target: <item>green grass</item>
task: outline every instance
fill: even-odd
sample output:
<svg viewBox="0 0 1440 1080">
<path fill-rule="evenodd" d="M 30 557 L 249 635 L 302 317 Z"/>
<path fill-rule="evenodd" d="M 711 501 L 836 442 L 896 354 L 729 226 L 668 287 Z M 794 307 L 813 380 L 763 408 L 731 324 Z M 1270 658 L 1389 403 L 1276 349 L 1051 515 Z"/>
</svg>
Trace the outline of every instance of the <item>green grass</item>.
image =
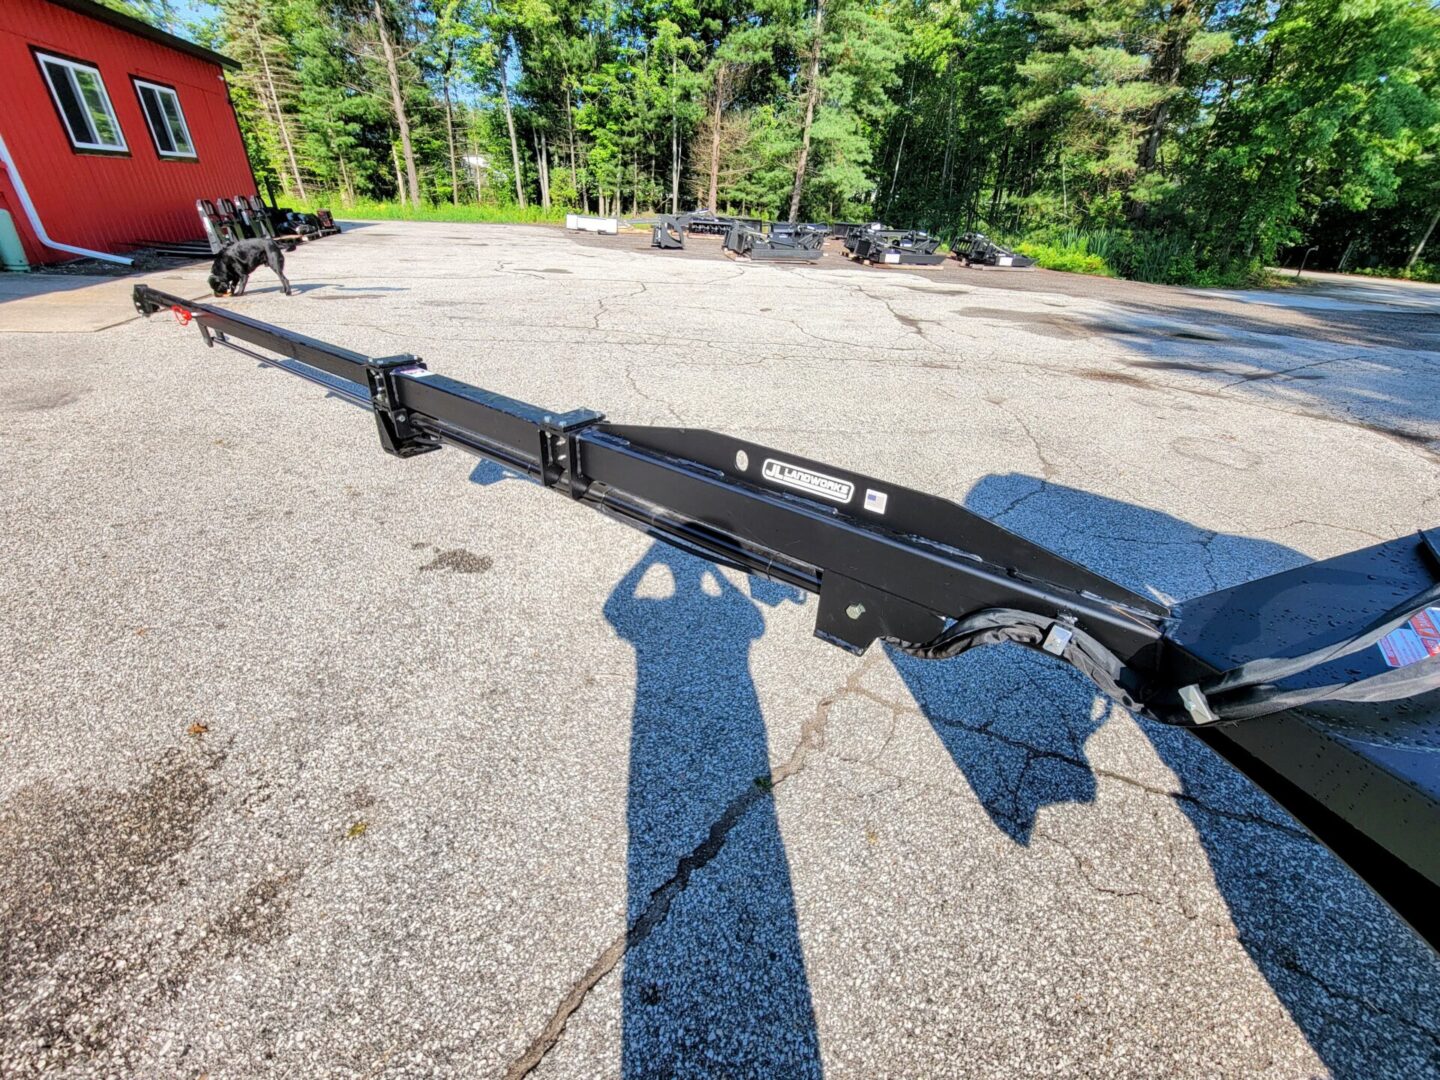
<svg viewBox="0 0 1440 1080">
<path fill-rule="evenodd" d="M 327 208 L 339 219 L 493 223 L 547 224 L 563 222 L 568 211 L 564 208 L 543 209 L 532 205 L 523 209 L 515 205 L 462 203 L 458 206 L 450 203 L 427 203 L 419 205 L 403 205 L 397 202 L 368 200 L 362 199 L 345 204 L 335 194 L 322 194 L 306 199 L 283 199 L 283 203 L 305 212 L 312 212 L 318 208 Z"/>
<path fill-rule="evenodd" d="M 1023 241 L 1013 246 L 1016 252 L 1034 259 L 1037 265 L 1045 269 L 1101 276 L 1115 276 L 1103 258 L 1080 247 L 1037 241 Z"/>
<path fill-rule="evenodd" d="M 1362 268 L 1353 272 L 1359 275 L 1434 283 L 1440 283 L 1440 263 L 1430 263 L 1422 260 L 1418 260 L 1411 268 Z"/>
<path fill-rule="evenodd" d="M 1038 265 L 1047 269 L 1155 283 L 1200 287 L 1266 286 L 1265 276 L 1257 261 L 1235 262 L 1224 266 L 1204 265 L 1198 257 L 1194 242 L 1180 233 L 1115 228 L 1069 229 L 1034 232 L 1013 245 L 1016 251 L 1035 259 Z"/>
</svg>

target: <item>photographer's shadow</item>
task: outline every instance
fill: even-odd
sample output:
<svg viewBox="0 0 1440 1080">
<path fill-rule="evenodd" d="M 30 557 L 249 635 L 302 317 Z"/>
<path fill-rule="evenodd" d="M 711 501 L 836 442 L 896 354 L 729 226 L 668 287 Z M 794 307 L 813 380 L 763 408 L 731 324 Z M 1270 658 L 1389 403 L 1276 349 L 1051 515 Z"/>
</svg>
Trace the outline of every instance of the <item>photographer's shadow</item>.
<svg viewBox="0 0 1440 1080">
<path fill-rule="evenodd" d="M 749 597 L 710 564 L 657 542 L 617 585 L 604 608 L 609 623 L 635 648 L 637 668 L 628 789 L 627 924 L 631 929 L 623 970 L 623 1071 L 626 1078 L 697 1076 L 819 1077 L 818 1037 L 799 939 L 789 868 L 769 788 L 770 773 L 765 726 L 750 669 L 749 648 L 765 631 L 756 601 L 772 605 L 802 597 L 795 591 L 755 581 Z"/>
<path fill-rule="evenodd" d="M 1155 752 L 1180 782 L 1174 801 L 1196 831 L 1241 943 L 1334 1076 L 1418 1075 L 1440 1068 L 1440 1011 L 1422 987 L 1440 973 L 1434 954 L 1334 857 L 1314 842 L 1240 774 L 1185 732 L 1149 721 L 1136 720 Z M 920 661 L 890 648 L 895 668 L 992 820 L 1011 840 L 1028 845 L 1040 810 L 1053 804 L 1093 802 L 1098 785 L 1084 745 L 1111 714 L 1111 704 L 1073 669 L 1029 650 L 1002 645 L 975 650 L 948 662 Z M 1311 560 L 1284 545 L 1207 531 L 1166 514 L 1021 475 L 986 476 L 967 495 L 966 506 L 1024 537 L 1168 604 L 1301 565 Z"/>
</svg>

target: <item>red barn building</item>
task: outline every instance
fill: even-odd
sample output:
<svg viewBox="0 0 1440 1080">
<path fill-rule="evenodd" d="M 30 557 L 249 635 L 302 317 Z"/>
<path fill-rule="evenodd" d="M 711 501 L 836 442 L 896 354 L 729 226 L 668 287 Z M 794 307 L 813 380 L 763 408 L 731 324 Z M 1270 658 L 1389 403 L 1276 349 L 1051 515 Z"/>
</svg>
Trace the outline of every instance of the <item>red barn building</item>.
<svg viewBox="0 0 1440 1080">
<path fill-rule="evenodd" d="M 0 0 L 0 207 L 11 214 L 30 262 L 43 263 L 76 258 L 75 248 L 114 254 L 151 241 L 195 240 L 204 238 L 195 199 L 258 194 L 222 69 L 239 67 L 234 61 L 87 0 Z"/>
</svg>

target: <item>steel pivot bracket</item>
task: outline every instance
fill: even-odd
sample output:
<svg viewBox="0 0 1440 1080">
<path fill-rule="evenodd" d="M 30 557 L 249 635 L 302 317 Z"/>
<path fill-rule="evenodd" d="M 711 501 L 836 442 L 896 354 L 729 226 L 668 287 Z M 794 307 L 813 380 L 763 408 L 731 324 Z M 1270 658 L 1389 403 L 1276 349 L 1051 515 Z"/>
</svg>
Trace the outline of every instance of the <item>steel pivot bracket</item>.
<svg viewBox="0 0 1440 1080">
<path fill-rule="evenodd" d="M 415 425 L 411 413 L 402 406 L 395 375 L 404 372 L 411 373 L 427 370 L 423 361 L 411 355 L 370 359 L 364 366 L 382 448 L 388 453 L 405 458 L 440 449 L 440 441 Z"/>
<path fill-rule="evenodd" d="M 577 500 L 583 497 L 588 489 L 590 482 L 583 474 L 577 435 L 585 429 L 603 420 L 603 414 L 597 411 L 580 409 L 557 415 L 546 414 L 541 419 L 539 426 L 539 446 L 540 480 L 544 487 L 558 488 Z"/>
</svg>

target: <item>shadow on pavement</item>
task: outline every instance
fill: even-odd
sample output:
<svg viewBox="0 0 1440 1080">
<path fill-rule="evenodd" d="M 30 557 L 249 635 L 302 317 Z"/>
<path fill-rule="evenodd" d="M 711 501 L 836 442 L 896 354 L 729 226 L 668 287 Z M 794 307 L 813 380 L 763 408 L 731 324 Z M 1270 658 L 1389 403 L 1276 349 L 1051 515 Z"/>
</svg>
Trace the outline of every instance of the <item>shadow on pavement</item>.
<svg viewBox="0 0 1440 1080">
<path fill-rule="evenodd" d="M 496 463 L 482 458 L 474 467 L 469 476 L 469 481 L 481 486 L 490 486 L 505 480 L 524 480 L 523 476 Z"/>
<path fill-rule="evenodd" d="M 1440 1008 L 1431 989 L 1440 970 L 1435 957 L 1363 884 L 1255 789 L 1196 740 L 1179 730 L 1139 719 L 1135 721 L 1181 786 L 1173 800 L 1195 828 L 1241 943 L 1335 1077 L 1434 1075 L 1440 1064 Z M 1110 704 L 1075 672 L 1016 646 L 975 650 L 945 663 L 919 661 L 891 649 L 892 663 L 997 827 L 1019 844 L 1029 844 L 1038 811 L 1054 803 L 1094 801 L 1097 784 L 1083 746 L 1110 714 Z M 1021 475 L 991 475 L 972 488 L 965 505 L 986 515 L 1014 506 L 1002 523 L 1012 531 L 1110 575 L 1122 585 L 1160 597 L 1182 599 L 1300 565 L 1308 559 L 1283 545 L 1210 532 L 1165 514 Z"/>
<path fill-rule="evenodd" d="M 292 281 L 292 293 L 302 294 L 324 290 L 332 290 L 334 294 L 329 296 L 330 299 L 367 299 L 378 293 L 407 292 L 411 291 L 408 287 L 390 286 L 351 285 L 328 282 L 309 282 L 301 283 Z M 274 287 L 279 288 L 277 281 Z M 274 281 L 273 277 L 269 280 Z"/>
<path fill-rule="evenodd" d="M 628 791 L 627 921 L 631 929 L 623 971 L 623 1070 L 625 1077 L 720 1076 L 808 1077 L 821 1075 L 818 1039 L 799 939 L 789 868 L 768 786 L 770 773 L 765 727 L 750 669 L 749 648 L 765 631 L 755 600 L 773 605 L 799 594 L 769 585 L 746 597 L 709 563 L 657 543 L 616 586 L 605 606 L 605 617 L 635 650 L 637 670 Z M 688 876 L 714 858 L 724 859 L 728 871 L 691 883 Z"/>
<path fill-rule="evenodd" d="M 1361 882 L 1237 772 L 1183 731 L 1136 719 L 1159 759 L 1179 780 L 1172 799 L 1194 828 L 1242 946 L 1333 1076 L 1359 1078 L 1440 1075 L 1440 961 Z M 629 791 L 628 919 L 643 924 L 680 866 L 685 877 L 708 861 L 705 833 L 768 771 L 765 728 L 749 665 L 749 650 L 765 629 L 756 605 L 805 600 L 797 591 L 753 578 L 749 598 L 707 563 L 656 543 L 617 586 L 606 605 L 606 618 L 636 650 L 637 670 Z M 675 893 L 663 924 L 627 952 L 623 977 L 624 1072 L 627 1078 L 695 1074 L 812 1076 L 820 1073 L 818 1040 L 799 941 L 788 864 L 771 799 L 746 800 L 732 832 L 709 836 L 739 871 Z M 1039 811 L 1056 803 L 1093 803 L 1098 788 L 1085 743 L 1111 716 L 1111 704 L 1073 669 L 1016 646 L 974 650 L 948 662 L 924 662 L 890 650 L 892 663 L 999 831 L 1028 847 Z M 966 507 L 1136 590 L 1170 603 L 1304 564 L 1308 558 L 1283 545 L 1210 531 L 1165 514 L 1018 473 L 985 477 L 968 493 Z M 482 463 L 471 479 L 487 485 L 516 474 Z"/>
</svg>

